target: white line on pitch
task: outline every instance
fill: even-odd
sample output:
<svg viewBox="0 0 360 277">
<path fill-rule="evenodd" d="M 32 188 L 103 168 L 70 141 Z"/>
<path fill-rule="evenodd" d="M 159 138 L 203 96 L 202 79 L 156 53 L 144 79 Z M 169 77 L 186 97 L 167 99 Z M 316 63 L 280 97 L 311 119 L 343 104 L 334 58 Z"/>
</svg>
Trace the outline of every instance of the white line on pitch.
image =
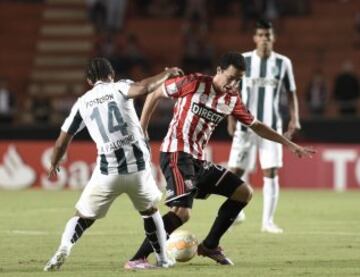
<svg viewBox="0 0 360 277">
<path fill-rule="evenodd" d="M 63 233 L 59 232 L 40 231 L 38 230 L 0 230 L 0 233 L 3 233 L 15 235 L 33 236 L 52 235 L 60 235 Z M 104 236 L 104 235 L 108 236 L 125 235 L 130 235 L 134 233 L 130 231 L 125 233 L 120 231 L 118 233 L 112 232 L 114 233 L 104 232 L 90 232 L 86 233 L 86 236 Z"/>
<path fill-rule="evenodd" d="M 326 235 L 343 236 L 360 236 L 360 234 L 357 232 L 338 232 L 322 231 L 316 232 L 318 231 L 314 231 L 312 232 L 289 232 L 286 234 L 293 235 Z"/>
</svg>

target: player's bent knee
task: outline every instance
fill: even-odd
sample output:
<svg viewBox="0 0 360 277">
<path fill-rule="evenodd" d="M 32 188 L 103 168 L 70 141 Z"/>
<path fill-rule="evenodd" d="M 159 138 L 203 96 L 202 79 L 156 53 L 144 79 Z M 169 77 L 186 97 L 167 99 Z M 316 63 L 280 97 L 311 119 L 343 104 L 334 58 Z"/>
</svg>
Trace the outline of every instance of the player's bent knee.
<svg viewBox="0 0 360 277">
<path fill-rule="evenodd" d="M 191 209 L 182 207 L 173 207 L 172 210 L 181 220 L 183 224 L 189 220 L 191 216 Z"/>
<path fill-rule="evenodd" d="M 230 171 L 236 175 L 240 177 L 242 177 L 244 173 L 244 170 L 240 168 L 230 168 Z"/>
<path fill-rule="evenodd" d="M 232 200 L 239 201 L 246 203 L 250 202 L 251 199 L 253 194 L 253 190 L 251 186 L 249 184 L 245 183 L 242 184 L 242 185 L 237 188 L 234 192 L 231 197 Z"/>
<path fill-rule="evenodd" d="M 85 220 L 94 221 L 98 219 L 99 218 L 93 217 L 83 216 L 85 215 L 81 214 L 77 209 L 75 212 L 75 216 L 77 216 Z"/>
<path fill-rule="evenodd" d="M 267 168 L 269 169 L 264 169 L 263 172 L 264 176 L 269 178 L 273 178 L 278 175 L 278 168 Z"/>
<path fill-rule="evenodd" d="M 150 216 L 154 214 L 156 212 L 157 212 L 158 209 L 156 207 L 152 207 L 144 211 L 140 211 L 140 213 L 141 215 Z"/>
</svg>

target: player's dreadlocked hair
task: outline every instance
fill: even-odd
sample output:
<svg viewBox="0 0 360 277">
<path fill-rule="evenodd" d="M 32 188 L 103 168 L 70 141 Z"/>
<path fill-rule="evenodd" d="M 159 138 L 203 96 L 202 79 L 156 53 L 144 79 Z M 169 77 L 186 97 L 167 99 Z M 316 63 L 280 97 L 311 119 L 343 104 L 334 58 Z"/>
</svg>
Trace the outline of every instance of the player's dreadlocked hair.
<svg viewBox="0 0 360 277">
<path fill-rule="evenodd" d="M 90 60 L 87 69 L 86 73 L 86 77 L 94 84 L 97 81 L 103 80 L 104 81 L 108 80 L 109 74 L 113 79 L 115 75 L 114 69 L 108 60 L 104 58 L 97 57 Z"/>
<path fill-rule="evenodd" d="M 233 52 L 228 52 L 221 56 L 220 60 L 219 61 L 218 66 L 223 70 L 227 69 L 230 65 L 233 65 L 236 69 L 244 71 L 246 67 L 245 64 L 245 60 L 241 53 L 239 52 L 231 51 Z"/>
</svg>

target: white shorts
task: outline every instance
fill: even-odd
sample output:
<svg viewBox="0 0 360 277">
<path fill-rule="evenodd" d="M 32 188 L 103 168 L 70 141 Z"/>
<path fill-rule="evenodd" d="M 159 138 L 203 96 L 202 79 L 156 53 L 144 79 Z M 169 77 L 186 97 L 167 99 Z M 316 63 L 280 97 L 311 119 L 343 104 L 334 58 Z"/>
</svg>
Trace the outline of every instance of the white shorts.
<svg viewBox="0 0 360 277">
<path fill-rule="evenodd" d="M 149 168 L 139 172 L 121 175 L 105 175 L 101 174 L 99 168 L 96 167 L 89 182 L 84 189 L 76 205 L 76 208 L 82 216 L 96 219 L 104 217 L 112 203 L 117 197 L 123 193 L 127 194 L 131 200 L 136 210 L 140 211 L 144 211 L 156 205 L 161 199 L 162 194 L 157 186 Z"/>
<path fill-rule="evenodd" d="M 230 152 L 230 155 L 228 163 L 228 168 L 238 168 L 242 169 L 246 171 L 254 171 L 256 164 L 256 158 L 257 150 L 259 151 L 259 155 L 260 165 L 262 169 L 275 168 L 281 168 L 283 164 L 283 152 L 282 145 L 280 144 L 260 137 L 253 132 L 249 130 L 245 132 L 236 132 L 234 136 Z"/>
</svg>

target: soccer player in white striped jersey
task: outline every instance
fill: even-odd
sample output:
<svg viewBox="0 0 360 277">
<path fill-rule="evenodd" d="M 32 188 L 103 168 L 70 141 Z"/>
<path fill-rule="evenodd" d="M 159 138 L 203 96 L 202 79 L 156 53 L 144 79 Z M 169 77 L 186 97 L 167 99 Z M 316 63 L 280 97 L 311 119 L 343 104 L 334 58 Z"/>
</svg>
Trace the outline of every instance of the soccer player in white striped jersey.
<svg viewBox="0 0 360 277">
<path fill-rule="evenodd" d="M 45 271 L 58 270 L 69 255 L 72 248 L 86 230 L 98 219 L 104 217 L 115 198 L 124 193 L 129 196 L 134 206 L 139 212 L 143 218 L 145 232 L 155 252 L 158 267 L 168 267 L 173 264 L 167 258 L 165 248 L 166 234 L 161 216 L 157 208 L 157 203 L 161 198 L 161 193 L 152 177 L 150 165 L 150 153 L 138 118 L 133 105 L 133 98 L 153 92 L 168 78 L 182 75 L 182 71 L 177 68 L 168 69 L 158 75 L 145 79 L 140 82 L 133 82 L 129 80 L 122 80 L 114 82 L 114 71 L 110 63 L 105 58 L 94 58 L 89 63 L 87 70 L 87 80 L 92 88 L 83 95 L 79 97 L 61 128 L 61 132 L 56 142 L 51 160 L 49 176 L 56 175 L 59 163 L 74 135 L 86 127 L 97 147 L 98 156 L 96 166 L 90 180 L 81 195 L 76 205 L 76 213 L 67 223 L 63 232 L 60 245 L 54 255 L 44 267 Z M 155 267 L 148 263 L 138 263 L 137 269 Z M 131 264 L 129 268 L 135 266 Z"/>
<path fill-rule="evenodd" d="M 279 100 L 281 92 L 284 88 L 287 92 L 289 101 L 290 121 L 284 134 L 287 138 L 291 139 L 295 131 L 300 129 L 297 94 L 292 67 L 290 59 L 273 51 L 273 45 L 275 41 L 274 31 L 270 22 L 264 21 L 258 21 L 256 27 L 254 37 L 254 41 L 256 45 L 256 49 L 252 51 L 243 53 L 246 63 L 246 71 L 241 84 L 242 97 L 244 102 L 252 114 L 260 121 L 269 127 L 281 134 L 282 132 L 282 121 L 279 109 Z M 230 134 L 233 135 L 233 140 L 228 165 L 232 172 L 241 177 L 254 170 L 256 162 L 256 154 L 258 149 L 260 163 L 263 173 L 263 207 L 262 224 L 261 231 L 271 233 L 282 233 L 283 229 L 278 226 L 273 222 L 279 196 L 279 185 L 278 170 L 283 166 L 282 155 L 282 145 L 259 137 L 251 130 L 239 122 L 235 123 L 232 117 L 228 119 L 228 129 Z M 244 217 L 243 210 L 235 222 L 240 221 Z"/>
</svg>

